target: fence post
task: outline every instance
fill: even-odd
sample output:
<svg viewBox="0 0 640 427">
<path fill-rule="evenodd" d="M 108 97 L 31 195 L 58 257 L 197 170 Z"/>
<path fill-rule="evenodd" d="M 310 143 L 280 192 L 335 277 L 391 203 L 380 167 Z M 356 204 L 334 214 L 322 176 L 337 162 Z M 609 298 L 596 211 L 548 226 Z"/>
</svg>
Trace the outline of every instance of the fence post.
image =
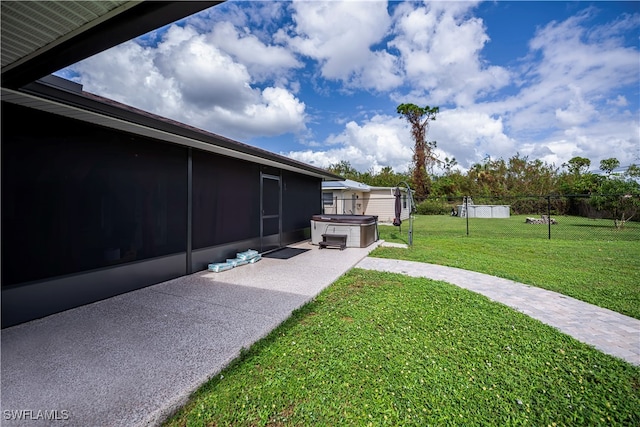
<svg viewBox="0 0 640 427">
<path fill-rule="evenodd" d="M 469 223 L 468 204 L 468 196 L 465 196 L 464 199 L 465 209 L 466 227 L 466 231 L 467 237 L 469 234 Z"/>
<path fill-rule="evenodd" d="M 547 209 L 548 229 L 548 239 L 551 240 L 551 204 L 550 202 L 551 196 L 547 196 Z"/>
</svg>

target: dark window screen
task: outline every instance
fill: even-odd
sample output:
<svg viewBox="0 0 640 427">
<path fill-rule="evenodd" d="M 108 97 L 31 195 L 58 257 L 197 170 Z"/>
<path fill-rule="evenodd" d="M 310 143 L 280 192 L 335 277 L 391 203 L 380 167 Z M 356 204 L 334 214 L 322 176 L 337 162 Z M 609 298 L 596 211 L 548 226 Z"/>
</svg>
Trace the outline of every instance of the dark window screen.
<svg viewBox="0 0 640 427">
<path fill-rule="evenodd" d="M 265 218 L 263 221 L 263 236 L 268 236 L 275 235 L 279 233 L 279 218 Z"/>
<path fill-rule="evenodd" d="M 62 117 L 3 103 L 2 132 L 2 266 L 3 286 L 186 251 L 187 152 L 184 148 L 109 130 Z"/>
<path fill-rule="evenodd" d="M 283 210 L 282 215 L 284 232 L 293 231 L 310 227 L 311 216 L 322 213 L 321 179 L 317 178 L 311 177 L 286 171 L 283 171 L 283 189 L 282 193 L 283 201 Z"/>
<path fill-rule="evenodd" d="M 260 170 L 258 165 L 251 163 L 205 152 L 198 150 L 193 150 L 193 209 L 192 240 L 193 248 L 198 249 L 251 238 L 258 238 L 260 233 Z"/>
<path fill-rule="evenodd" d="M 263 216 L 277 215 L 281 214 L 280 213 L 280 181 L 275 179 L 263 178 Z"/>
</svg>

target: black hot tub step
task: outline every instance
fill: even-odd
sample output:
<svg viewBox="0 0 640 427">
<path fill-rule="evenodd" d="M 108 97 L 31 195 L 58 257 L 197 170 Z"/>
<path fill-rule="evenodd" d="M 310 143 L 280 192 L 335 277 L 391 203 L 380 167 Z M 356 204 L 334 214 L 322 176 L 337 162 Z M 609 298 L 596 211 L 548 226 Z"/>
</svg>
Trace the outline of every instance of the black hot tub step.
<svg viewBox="0 0 640 427">
<path fill-rule="evenodd" d="M 322 234 L 323 241 L 319 242 L 320 249 L 328 247 L 339 247 L 341 251 L 346 248 L 347 235 L 339 234 Z"/>
</svg>

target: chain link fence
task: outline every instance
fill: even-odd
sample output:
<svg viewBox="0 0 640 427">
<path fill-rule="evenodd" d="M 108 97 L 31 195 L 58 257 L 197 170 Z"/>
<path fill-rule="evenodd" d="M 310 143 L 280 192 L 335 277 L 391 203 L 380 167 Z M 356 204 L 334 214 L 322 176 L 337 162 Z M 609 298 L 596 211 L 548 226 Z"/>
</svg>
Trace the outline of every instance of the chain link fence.
<svg viewBox="0 0 640 427">
<path fill-rule="evenodd" d="M 480 235 L 488 237 L 536 237 L 548 239 L 593 240 L 615 240 L 640 241 L 640 194 L 608 195 L 600 194 L 590 195 L 565 195 L 498 197 L 467 196 L 456 198 L 430 198 L 417 204 L 416 211 L 418 215 L 447 215 L 459 223 L 460 231 L 468 235 Z"/>
</svg>

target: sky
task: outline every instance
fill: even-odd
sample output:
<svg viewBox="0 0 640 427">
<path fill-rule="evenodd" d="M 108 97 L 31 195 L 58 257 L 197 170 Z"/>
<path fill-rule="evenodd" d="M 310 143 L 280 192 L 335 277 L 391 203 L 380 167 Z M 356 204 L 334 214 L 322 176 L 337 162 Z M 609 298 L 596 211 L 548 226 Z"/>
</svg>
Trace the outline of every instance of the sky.
<svg viewBox="0 0 640 427">
<path fill-rule="evenodd" d="M 398 172 L 406 172 L 411 164 L 413 143 L 408 123 L 395 112 L 402 102 L 439 108 L 439 113 L 428 129 L 427 140 L 437 142 L 436 153 L 441 160 L 455 158 L 462 172 L 487 158 L 505 160 L 517 154 L 558 167 L 577 155 L 591 160 L 591 170 L 597 170 L 601 159 L 616 157 L 623 166 L 640 162 L 640 2 L 586 1 L 399 2 L 374 0 L 356 1 L 228 1 L 96 55 L 55 73 L 82 84 L 84 90 L 230 138 L 323 168 L 347 160 L 356 170 L 377 172 L 388 165 Z"/>
</svg>

